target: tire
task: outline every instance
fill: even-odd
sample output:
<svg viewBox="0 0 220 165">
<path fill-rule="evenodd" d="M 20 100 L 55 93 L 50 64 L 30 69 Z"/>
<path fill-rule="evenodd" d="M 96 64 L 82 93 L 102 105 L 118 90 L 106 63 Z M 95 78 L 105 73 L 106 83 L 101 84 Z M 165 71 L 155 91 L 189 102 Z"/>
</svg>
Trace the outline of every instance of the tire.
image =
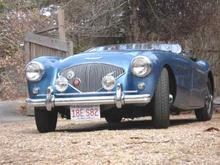
<svg viewBox="0 0 220 165">
<path fill-rule="evenodd" d="M 40 133 L 44 133 L 51 132 L 55 131 L 57 122 L 57 118 L 58 112 L 54 110 L 50 111 L 47 111 L 46 108 L 44 108 L 38 107 L 34 109 L 35 115 L 35 120 L 37 128 Z"/>
<path fill-rule="evenodd" d="M 153 100 L 152 99 L 153 107 L 153 111 L 152 115 L 153 125 L 154 127 L 159 129 L 162 128 L 168 128 L 170 124 L 170 120 L 169 119 L 170 115 L 170 111 L 169 94 L 169 77 L 167 69 L 164 68 L 161 73 L 158 83 L 155 90 L 155 94 Z"/>
<path fill-rule="evenodd" d="M 104 116 L 106 121 L 111 124 L 114 123 L 120 123 L 122 119 L 122 116 L 120 112 L 119 113 L 117 109 L 110 109 L 112 110 L 108 110 L 105 114 Z"/>
<path fill-rule="evenodd" d="M 205 105 L 206 106 L 200 109 L 196 109 L 195 112 L 195 113 L 197 120 L 202 121 L 206 121 L 211 120 L 213 112 L 213 95 L 212 88 L 210 80 L 209 80 L 207 84 L 208 89 L 209 93 L 208 91 L 208 96 L 206 96 Z"/>
</svg>

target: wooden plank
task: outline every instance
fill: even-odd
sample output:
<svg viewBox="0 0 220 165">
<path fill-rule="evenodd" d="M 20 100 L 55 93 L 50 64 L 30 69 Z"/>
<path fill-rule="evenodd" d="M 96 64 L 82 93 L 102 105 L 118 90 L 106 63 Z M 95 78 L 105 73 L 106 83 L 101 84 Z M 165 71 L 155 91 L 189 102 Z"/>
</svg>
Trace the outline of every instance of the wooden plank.
<svg viewBox="0 0 220 165">
<path fill-rule="evenodd" d="M 34 32 L 37 34 L 39 34 L 44 33 L 49 31 L 56 30 L 60 27 L 56 26 L 51 26 L 53 27 L 49 27 L 39 31 Z"/>
<path fill-rule="evenodd" d="M 66 53 L 66 56 L 73 55 L 73 42 L 67 42 L 68 50 Z"/>
<path fill-rule="evenodd" d="M 34 44 L 30 44 L 32 45 L 31 48 L 33 57 L 36 58 L 37 57 L 36 54 L 36 45 Z"/>
<path fill-rule="evenodd" d="M 57 39 L 44 36 L 39 35 L 29 32 L 27 33 L 26 33 L 25 37 L 25 41 L 28 42 L 34 43 L 39 45 L 43 45 L 42 46 L 55 49 L 67 52 L 68 50 L 69 52 L 69 47 L 68 43 L 70 43 L 70 40 L 69 42 L 61 41 Z"/>
<path fill-rule="evenodd" d="M 30 43 L 29 42 L 25 42 L 24 44 L 25 58 L 25 62 L 26 64 L 30 61 L 31 57 L 30 47 Z"/>
<path fill-rule="evenodd" d="M 25 63 L 27 66 L 28 62 L 30 62 L 31 58 L 30 45 L 30 43 L 29 42 L 25 42 L 24 44 L 25 58 Z M 26 82 L 25 85 L 25 92 L 27 98 L 29 95 L 27 84 Z"/>
</svg>

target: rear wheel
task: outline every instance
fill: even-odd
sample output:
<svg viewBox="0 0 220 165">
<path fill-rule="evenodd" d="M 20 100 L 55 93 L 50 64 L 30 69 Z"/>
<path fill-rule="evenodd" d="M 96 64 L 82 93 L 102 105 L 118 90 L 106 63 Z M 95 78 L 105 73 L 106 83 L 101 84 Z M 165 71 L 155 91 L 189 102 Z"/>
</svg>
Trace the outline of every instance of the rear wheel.
<svg viewBox="0 0 220 165">
<path fill-rule="evenodd" d="M 195 112 L 195 113 L 197 120 L 202 121 L 206 121 L 211 120 L 213 112 L 213 95 L 212 88 L 210 80 L 209 80 L 207 84 L 208 89 L 208 93 L 205 100 L 205 107 L 204 107 L 200 109 L 196 109 Z"/>
<path fill-rule="evenodd" d="M 155 94 L 153 100 L 152 99 L 153 109 L 152 118 L 154 127 L 157 128 L 168 128 L 168 127 L 170 123 L 169 119 L 170 113 L 169 93 L 169 77 L 167 69 L 164 68 L 161 73 L 158 83 L 156 87 Z"/>
<path fill-rule="evenodd" d="M 104 115 L 105 119 L 108 123 L 120 123 L 122 119 L 122 115 L 121 112 L 120 112 L 116 109 L 112 109 L 107 111 L 106 111 Z"/>
<path fill-rule="evenodd" d="M 56 110 L 48 111 L 47 112 L 46 108 L 42 107 L 36 107 L 35 110 L 35 119 L 37 128 L 40 133 L 52 132 L 55 131 L 57 122 L 57 118 L 58 112 Z"/>
</svg>

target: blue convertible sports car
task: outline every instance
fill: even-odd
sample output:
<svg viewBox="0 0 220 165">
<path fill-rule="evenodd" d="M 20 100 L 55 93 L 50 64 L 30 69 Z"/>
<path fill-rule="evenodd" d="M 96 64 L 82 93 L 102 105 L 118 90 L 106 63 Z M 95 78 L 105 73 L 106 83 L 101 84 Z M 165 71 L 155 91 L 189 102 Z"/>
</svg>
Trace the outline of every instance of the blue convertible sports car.
<svg viewBox="0 0 220 165">
<path fill-rule="evenodd" d="M 180 111 L 190 110 L 194 110 L 198 120 L 203 121 L 210 120 L 213 112 L 212 104 L 213 106 L 214 84 L 213 75 L 207 62 L 190 57 L 186 53 L 182 52 L 181 46 L 177 44 L 150 43 L 146 44 L 126 44 L 105 46 L 89 49 L 88 51 L 62 59 L 59 57 L 45 56 L 37 58 L 30 62 L 26 67 L 26 76 L 28 84 L 29 97 L 26 101 L 35 108 L 35 118 L 37 127 L 39 132 L 47 132 L 54 131 L 56 127 L 58 112 L 63 117 L 74 120 L 84 120 L 97 119 L 103 117 L 110 123 L 115 123 L 119 122 L 124 118 L 131 118 L 147 116 L 152 116 L 153 124 L 155 128 L 167 128 L 169 125 L 169 118 L 170 114 L 179 114 Z"/>
</svg>

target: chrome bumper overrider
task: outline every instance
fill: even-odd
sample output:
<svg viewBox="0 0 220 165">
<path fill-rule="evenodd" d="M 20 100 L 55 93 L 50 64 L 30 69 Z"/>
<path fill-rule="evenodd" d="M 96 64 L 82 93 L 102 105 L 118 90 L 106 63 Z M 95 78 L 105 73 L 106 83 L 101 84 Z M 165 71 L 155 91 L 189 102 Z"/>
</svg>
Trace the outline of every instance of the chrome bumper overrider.
<svg viewBox="0 0 220 165">
<path fill-rule="evenodd" d="M 121 108 L 123 106 L 121 105 L 130 104 L 146 104 L 150 102 L 151 98 L 149 94 L 134 94 L 130 95 L 126 94 L 123 92 L 120 84 L 117 85 L 117 86 L 115 95 L 111 96 L 88 96 L 80 97 L 60 98 L 56 98 L 53 94 L 53 89 L 50 87 L 48 87 L 47 99 L 29 99 L 31 98 L 26 99 L 26 103 L 32 106 L 37 107 L 46 107 L 48 111 L 52 110 L 53 107 L 58 106 L 64 106 L 83 105 L 110 105 L 114 104 L 117 108 Z"/>
</svg>

